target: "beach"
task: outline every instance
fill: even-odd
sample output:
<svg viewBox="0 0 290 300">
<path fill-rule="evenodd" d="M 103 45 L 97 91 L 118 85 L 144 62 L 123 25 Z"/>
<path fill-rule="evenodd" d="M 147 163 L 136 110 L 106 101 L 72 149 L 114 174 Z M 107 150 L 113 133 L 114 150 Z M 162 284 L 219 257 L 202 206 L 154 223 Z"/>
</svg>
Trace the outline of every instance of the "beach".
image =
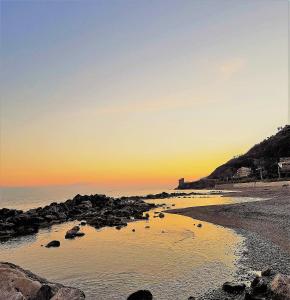
<svg viewBox="0 0 290 300">
<path fill-rule="evenodd" d="M 265 198 L 265 200 L 252 202 L 226 205 L 217 205 L 202 207 L 191 207 L 182 209 L 170 210 L 170 212 L 180 214 L 219 225 L 237 229 L 243 229 L 258 234 L 262 237 L 271 241 L 290 254 L 290 187 L 282 186 L 271 187 L 271 188 L 265 186 L 263 187 L 251 187 L 239 188 L 235 191 L 227 193 L 226 196 L 250 197 Z"/>
<path fill-rule="evenodd" d="M 245 238 L 244 245 L 247 250 L 242 253 L 239 262 L 240 269 L 237 274 L 237 280 L 248 282 L 253 275 L 258 274 L 263 269 L 268 266 L 277 272 L 289 274 L 290 270 L 290 188 L 284 184 L 273 185 L 265 184 L 255 187 L 250 185 L 234 187 L 220 187 L 224 190 L 231 189 L 224 195 L 228 196 L 249 197 L 255 197 L 258 201 L 234 204 L 192 207 L 181 209 L 175 209 L 167 212 L 181 215 L 208 222 L 233 229 L 239 234 Z M 230 296 L 223 292 L 222 288 L 210 291 L 201 299 L 222 299 Z M 249 269 L 254 272 L 249 275 Z"/>
</svg>

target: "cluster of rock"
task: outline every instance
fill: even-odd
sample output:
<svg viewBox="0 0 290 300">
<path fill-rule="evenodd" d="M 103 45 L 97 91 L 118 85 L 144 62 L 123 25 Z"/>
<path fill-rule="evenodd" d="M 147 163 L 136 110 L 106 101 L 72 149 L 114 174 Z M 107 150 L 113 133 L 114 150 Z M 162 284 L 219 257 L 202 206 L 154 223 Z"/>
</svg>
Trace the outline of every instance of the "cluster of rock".
<svg viewBox="0 0 290 300">
<path fill-rule="evenodd" d="M 126 226 L 128 220 L 149 218 L 142 214 L 156 205 L 142 201 L 141 197 L 130 197 L 114 198 L 103 195 L 96 194 L 96 195 L 79 195 L 62 203 L 58 203 L 54 202 L 49 205 L 29 210 L 25 212 L 21 210 L 11 209 L 4 208 L 0 210 L 0 240 L 5 240 L 12 237 L 36 233 L 41 228 L 49 227 L 54 224 L 62 223 L 67 221 L 82 220 L 92 226 L 99 228 L 106 226 Z M 67 238 L 72 238 L 79 235 L 84 235 L 76 228 L 67 234 Z"/>
<path fill-rule="evenodd" d="M 45 279 L 38 276 L 13 264 L 5 262 L 0 262 L 0 299 L 35 300 L 81 300 L 85 299 L 85 295 L 80 289 L 64 286 L 58 283 L 54 283 L 50 282 Z"/>
<path fill-rule="evenodd" d="M 249 286 L 243 283 L 224 282 L 222 289 L 225 293 L 225 296 L 220 296 L 214 299 L 225 300 L 290 300 L 290 276 L 284 275 L 279 273 L 277 274 L 268 267 L 261 272 L 261 276 L 257 276 L 254 278 Z M 146 290 L 140 290 L 135 292 L 128 297 L 127 300 L 152 300 L 153 296 L 150 291 Z M 187 300 L 192 300 L 199 299 L 191 296 Z"/>
<path fill-rule="evenodd" d="M 266 268 L 261 272 L 261 276 L 256 276 L 251 282 L 250 286 L 248 287 L 243 283 L 235 283 L 227 282 L 223 284 L 223 290 L 227 293 L 232 296 L 231 299 L 242 300 L 290 300 L 290 276 L 284 275 L 279 273 L 277 274 L 272 270 L 270 268 Z"/>
</svg>

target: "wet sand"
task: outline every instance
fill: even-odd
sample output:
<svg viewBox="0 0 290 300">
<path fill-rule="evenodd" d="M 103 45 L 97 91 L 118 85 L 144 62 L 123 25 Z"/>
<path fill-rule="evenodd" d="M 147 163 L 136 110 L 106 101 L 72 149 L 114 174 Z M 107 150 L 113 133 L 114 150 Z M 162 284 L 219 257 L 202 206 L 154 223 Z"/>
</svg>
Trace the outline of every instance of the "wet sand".
<svg viewBox="0 0 290 300">
<path fill-rule="evenodd" d="M 290 186 L 286 187 L 266 187 L 251 187 L 239 188 L 232 192 L 226 193 L 226 196 L 251 197 L 265 198 L 266 200 L 245 203 L 226 205 L 217 205 L 211 206 L 193 207 L 182 209 L 178 209 L 166 211 L 172 213 L 179 214 L 197 219 L 232 228 L 245 230 L 257 234 L 263 238 L 272 242 L 290 254 Z"/>
</svg>

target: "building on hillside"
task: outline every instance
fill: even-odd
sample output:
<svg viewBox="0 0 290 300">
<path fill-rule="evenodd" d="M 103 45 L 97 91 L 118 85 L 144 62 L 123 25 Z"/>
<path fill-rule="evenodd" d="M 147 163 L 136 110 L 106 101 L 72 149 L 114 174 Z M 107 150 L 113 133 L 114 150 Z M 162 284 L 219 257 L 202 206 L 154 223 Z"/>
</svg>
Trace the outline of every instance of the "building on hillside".
<svg viewBox="0 0 290 300">
<path fill-rule="evenodd" d="M 286 157 L 284 158 L 280 158 L 278 165 L 278 171 L 281 173 L 286 173 L 290 172 L 290 157 Z"/>
<path fill-rule="evenodd" d="M 236 172 L 237 173 L 233 176 L 235 179 L 244 178 L 245 178 L 251 175 L 252 171 L 252 169 L 247 167 L 243 167 L 239 168 Z"/>
</svg>

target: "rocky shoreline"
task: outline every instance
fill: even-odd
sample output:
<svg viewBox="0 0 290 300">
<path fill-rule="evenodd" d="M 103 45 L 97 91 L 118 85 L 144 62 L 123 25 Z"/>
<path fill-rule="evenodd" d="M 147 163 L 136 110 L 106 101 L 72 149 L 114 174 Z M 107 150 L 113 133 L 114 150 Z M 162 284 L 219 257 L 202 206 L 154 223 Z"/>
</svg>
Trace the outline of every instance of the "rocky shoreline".
<svg viewBox="0 0 290 300">
<path fill-rule="evenodd" d="M 0 210 L 0 240 L 6 240 L 13 237 L 37 233 L 40 228 L 45 228 L 53 225 L 76 220 L 80 221 L 84 220 L 90 225 L 99 228 L 106 226 L 125 226 L 130 219 L 144 219 L 143 213 L 156 206 L 153 204 L 147 203 L 138 198 L 120 198 L 116 199 L 102 195 L 84 195 L 86 196 L 77 195 L 73 198 L 61 203 L 54 202 L 49 205 L 29 210 L 25 212 L 21 210 L 11 209 L 4 208 Z"/>
<path fill-rule="evenodd" d="M 151 203 L 147 203 L 143 200 L 158 199 L 162 199 L 192 195 L 197 193 L 167 193 L 163 192 L 158 194 L 151 194 L 144 196 L 132 196 L 115 198 L 100 194 L 90 195 L 77 195 L 73 198 L 61 203 L 54 202 L 49 205 L 42 207 L 31 209 L 25 212 L 21 210 L 4 208 L 0 209 L 0 240 L 4 241 L 13 237 L 33 234 L 37 233 L 40 228 L 46 228 L 53 225 L 75 220 L 82 221 L 96 228 L 108 226 L 115 226 L 119 228 L 128 224 L 126 223 L 135 220 L 141 220 L 149 217 L 142 214 L 157 206 Z M 75 235 L 82 235 L 75 230 Z"/>
<path fill-rule="evenodd" d="M 11 263 L 5 262 L 0 262 L 0 300 L 16 299 L 23 300 L 81 300 L 85 299 L 85 294 L 81 290 L 72 287 L 68 287 L 58 283 L 53 283 L 31 272 Z M 261 274 L 254 276 L 247 285 L 243 282 L 225 282 L 222 287 L 219 293 L 205 295 L 202 299 L 247 300 L 290 300 L 290 276 L 285 275 L 276 272 L 270 268 L 266 268 L 259 273 Z M 149 290 L 139 290 L 128 296 L 127 300 L 151 300 L 155 298 Z M 198 299 L 191 295 L 187 300 L 193 300 Z"/>
<path fill-rule="evenodd" d="M 81 290 L 72 287 L 68 287 L 58 283 L 49 282 L 49 281 L 31 272 L 11 263 L 5 262 L 0 262 L 0 300 L 43 300 L 81 300 L 85 299 L 85 294 Z"/>
</svg>

